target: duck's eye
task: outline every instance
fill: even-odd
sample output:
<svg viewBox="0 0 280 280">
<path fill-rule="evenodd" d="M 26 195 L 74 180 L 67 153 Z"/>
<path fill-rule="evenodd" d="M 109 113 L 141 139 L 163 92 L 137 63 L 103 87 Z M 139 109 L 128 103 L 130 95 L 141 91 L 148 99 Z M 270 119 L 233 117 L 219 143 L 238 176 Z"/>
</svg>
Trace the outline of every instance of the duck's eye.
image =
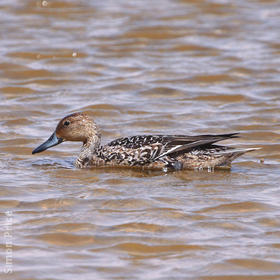
<svg viewBox="0 0 280 280">
<path fill-rule="evenodd" d="M 64 123 L 64 126 L 68 126 L 70 123 L 67 119 Z"/>
</svg>

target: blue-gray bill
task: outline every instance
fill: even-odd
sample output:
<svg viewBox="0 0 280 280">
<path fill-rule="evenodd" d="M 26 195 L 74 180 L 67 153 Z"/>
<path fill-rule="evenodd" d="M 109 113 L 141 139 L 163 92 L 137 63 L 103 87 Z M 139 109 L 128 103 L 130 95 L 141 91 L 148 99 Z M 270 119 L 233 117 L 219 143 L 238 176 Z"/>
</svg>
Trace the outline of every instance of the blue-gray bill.
<svg viewBox="0 0 280 280">
<path fill-rule="evenodd" d="M 63 143 L 63 139 L 61 138 L 57 138 L 55 131 L 50 137 L 49 139 L 32 151 L 32 154 L 39 153 L 49 148 L 57 145 L 61 143 L 62 141 Z"/>
</svg>

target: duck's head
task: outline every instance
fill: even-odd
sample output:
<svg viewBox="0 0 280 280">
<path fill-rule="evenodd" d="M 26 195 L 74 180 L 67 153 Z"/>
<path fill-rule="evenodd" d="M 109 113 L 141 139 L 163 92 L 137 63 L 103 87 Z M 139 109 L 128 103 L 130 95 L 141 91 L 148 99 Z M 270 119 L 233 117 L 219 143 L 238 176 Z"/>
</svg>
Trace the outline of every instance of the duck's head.
<svg viewBox="0 0 280 280">
<path fill-rule="evenodd" d="M 39 153 L 49 148 L 57 145 L 65 141 L 74 141 L 83 142 L 84 145 L 91 141 L 98 142 L 100 139 L 100 135 L 99 130 L 94 122 L 84 113 L 75 113 L 65 117 L 61 120 L 59 122 L 54 133 L 50 137 L 49 139 L 32 151 L 32 154 Z"/>
</svg>

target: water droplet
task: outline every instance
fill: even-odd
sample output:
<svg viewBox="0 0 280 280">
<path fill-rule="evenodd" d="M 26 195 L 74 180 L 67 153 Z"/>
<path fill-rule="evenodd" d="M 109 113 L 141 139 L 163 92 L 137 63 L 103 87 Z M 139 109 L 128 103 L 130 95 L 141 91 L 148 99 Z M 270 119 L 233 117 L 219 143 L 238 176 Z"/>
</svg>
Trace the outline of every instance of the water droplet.
<svg viewBox="0 0 280 280">
<path fill-rule="evenodd" d="M 42 6 L 45 7 L 48 5 L 48 2 L 44 0 L 43 2 L 42 0 Z"/>
</svg>

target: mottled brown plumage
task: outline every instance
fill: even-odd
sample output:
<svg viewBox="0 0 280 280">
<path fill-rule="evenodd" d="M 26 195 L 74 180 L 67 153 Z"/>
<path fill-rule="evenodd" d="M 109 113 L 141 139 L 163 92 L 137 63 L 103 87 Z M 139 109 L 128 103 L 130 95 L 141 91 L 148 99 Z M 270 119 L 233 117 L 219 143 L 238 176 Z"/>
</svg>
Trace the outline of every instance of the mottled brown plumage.
<svg viewBox="0 0 280 280">
<path fill-rule="evenodd" d="M 212 169 L 216 167 L 229 167 L 232 161 L 239 156 L 249 151 L 255 150 L 257 148 L 247 149 L 236 149 L 231 147 L 216 145 L 214 143 L 225 140 L 238 137 L 236 133 L 216 135 L 201 135 L 197 136 L 175 135 L 145 135 L 126 137 L 117 139 L 103 146 L 100 145 L 101 141 L 101 135 L 98 127 L 85 113 L 75 113 L 63 118 L 58 124 L 55 131 L 49 139 L 33 151 L 32 154 L 41 152 L 64 141 L 79 141 L 83 143 L 81 151 L 76 163 L 77 167 L 82 168 L 98 166 L 139 167 L 145 169 L 180 170 L 181 169 Z"/>
</svg>

